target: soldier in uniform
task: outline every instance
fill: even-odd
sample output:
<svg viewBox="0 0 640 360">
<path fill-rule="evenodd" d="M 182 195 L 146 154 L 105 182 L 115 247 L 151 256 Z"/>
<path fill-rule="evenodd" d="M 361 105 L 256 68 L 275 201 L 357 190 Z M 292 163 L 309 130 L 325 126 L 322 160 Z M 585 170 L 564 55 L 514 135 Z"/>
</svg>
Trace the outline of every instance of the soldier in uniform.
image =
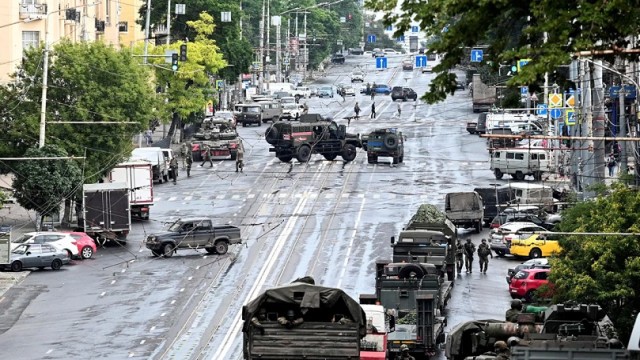
<svg viewBox="0 0 640 360">
<path fill-rule="evenodd" d="M 264 335 L 264 327 L 261 323 L 267 320 L 266 311 L 264 308 L 260 308 L 258 314 L 251 319 L 251 324 L 260 331 L 261 335 Z"/>
<path fill-rule="evenodd" d="M 282 316 L 277 319 L 278 323 L 283 326 L 289 329 L 298 326 L 304 322 L 303 318 L 300 316 L 296 316 L 296 312 L 292 309 L 291 309 L 286 312 L 286 316 Z"/>
<path fill-rule="evenodd" d="M 238 147 L 236 158 L 236 172 L 239 172 L 237 171 L 243 172 L 243 156 L 244 152 L 243 145 L 241 142 Z"/>
<path fill-rule="evenodd" d="M 495 360 L 509 360 L 510 358 L 510 351 L 506 342 L 502 341 L 498 341 L 494 344 L 494 348 L 496 356 Z"/>
<path fill-rule="evenodd" d="M 486 241 L 487 240 L 482 238 L 481 243 L 478 247 L 478 251 L 480 268 L 480 272 L 486 274 L 487 269 L 489 260 L 488 257 L 493 257 L 489 246 Z"/>
<path fill-rule="evenodd" d="M 173 182 L 175 186 L 177 184 L 178 166 L 178 161 L 176 157 L 174 156 L 170 161 L 169 165 L 172 177 L 173 177 Z"/>
<path fill-rule="evenodd" d="M 396 358 L 396 360 L 415 360 L 415 358 L 409 354 L 409 349 L 407 345 L 406 344 L 402 344 L 400 348 L 400 353 Z"/>
<path fill-rule="evenodd" d="M 208 162 L 210 163 L 210 167 L 214 166 L 213 165 L 211 157 L 210 148 L 208 145 L 205 145 L 204 148 L 203 161 L 200 165 L 200 167 L 204 166 L 205 163 Z"/>
<path fill-rule="evenodd" d="M 470 238 L 468 238 L 467 237 L 465 245 L 464 243 L 465 264 L 466 272 L 468 273 L 472 273 L 472 267 L 473 259 L 475 251 L 475 245 L 472 243 Z"/>
<path fill-rule="evenodd" d="M 191 152 L 190 151 L 187 155 L 186 160 L 186 166 L 187 176 L 190 177 L 191 165 L 192 167 L 193 160 Z"/>
<path fill-rule="evenodd" d="M 463 245 L 459 242 L 457 242 L 456 251 L 455 255 L 456 259 L 457 271 L 459 275 L 461 273 L 464 262 L 464 249 Z"/>
<path fill-rule="evenodd" d="M 517 322 L 517 318 L 518 316 L 522 311 L 523 305 L 521 300 L 519 299 L 513 299 L 511 302 L 511 308 L 506 311 L 505 316 L 506 321 L 511 322 Z"/>
<path fill-rule="evenodd" d="M 183 142 L 180 147 L 180 152 L 182 164 L 182 169 L 185 170 L 186 166 L 186 158 L 189 150 L 188 148 L 188 144 L 184 142 Z"/>
</svg>

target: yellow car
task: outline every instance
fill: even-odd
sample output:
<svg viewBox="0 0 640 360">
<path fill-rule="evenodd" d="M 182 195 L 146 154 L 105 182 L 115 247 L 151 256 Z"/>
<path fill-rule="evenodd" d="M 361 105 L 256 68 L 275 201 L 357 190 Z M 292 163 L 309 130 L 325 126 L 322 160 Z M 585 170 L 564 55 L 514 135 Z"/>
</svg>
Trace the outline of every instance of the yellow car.
<svg viewBox="0 0 640 360">
<path fill-rule="evenodd" d="M 546 234 L 534 234 L 531 236 L 522 240 L 513 239 L 511 243 L 510 253 L 515 256 L 533 258 L 547 257 L 555 253 L 558 253 L 562 250 L 557 240 L 552 236 L 554 239 L 550 239 L 550 235 Z"/>
</svg>

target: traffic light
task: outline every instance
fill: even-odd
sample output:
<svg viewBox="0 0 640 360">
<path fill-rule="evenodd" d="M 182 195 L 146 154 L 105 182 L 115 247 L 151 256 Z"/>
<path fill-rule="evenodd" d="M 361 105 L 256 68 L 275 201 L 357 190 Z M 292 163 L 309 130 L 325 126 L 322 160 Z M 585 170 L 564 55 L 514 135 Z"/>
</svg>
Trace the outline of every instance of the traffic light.
<svg viewBox="0 0 640 360">
<path fill-rule="evenodd" d="M 172 69 L 173 71 L 177 71 L 178 69 L 178 61 L 179 57 L 177 53 L 173 53 L 172 56 Z"/>
<path fill-rule="evenodd" d="M 187 46 L 186 44 L 182 44 L 181 46 L 180 44 L 180 53 L 179 57 L 180 61 L 184 62 L 187 61 Z"/>
</svg>

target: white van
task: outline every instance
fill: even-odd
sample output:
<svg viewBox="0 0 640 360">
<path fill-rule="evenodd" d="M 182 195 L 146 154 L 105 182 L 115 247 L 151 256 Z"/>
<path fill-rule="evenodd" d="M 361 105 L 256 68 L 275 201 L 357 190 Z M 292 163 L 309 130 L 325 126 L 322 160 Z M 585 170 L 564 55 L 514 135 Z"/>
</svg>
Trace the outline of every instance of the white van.
<svg viewBox="0 0 640 360">
<path fill-rule="evenodd" d="M 176 169 L 176 174 L 172 174 L 169 167 L 169 161 L 174 157 L 172 150 L 158 147 L 145 147 L 141 148 L 137 148 L 132 151 L 130 161 L 139 160 L 143 160 L 151 163 L 153 174 L 153 180 L 162 183 L 163 181 L 167 182 L 171 178 L 178 175 Z"/>
<path fill-rule="evenodd" d="M 509 185 L 514 191 L 517 203 L 523 205 L 534 205 L 552 213 L 557 211 L 557 200 L 553 198 L 553 189 L 549 186 L 539 184 L 517 183 L 513 183 Z"/>
<path fill-rule="evenodd" d="M 546 120 L 536 115 L 529 114 L 511 113 L 488 113 L 486 117 L 486 129 L 487 133 L 492 133 L 493 128 L 512 128 L 522 124 L 534 123 Z"/>
<path fill-rule="evenodd" d="M 508 174 L 517 180 L 524 180 L 526 175 L 532 175 L 535 180 L 541 180 L 543 172 L 551 172 L 553 166 L 550 151 L 543 149 L 530 149 L 515 148 L 511 149 L 502 149 L 496 150 L 492 153 L 490 163 L 490 168 L 497 179 L 501 179 L 504 174 Z"/>
</svg>

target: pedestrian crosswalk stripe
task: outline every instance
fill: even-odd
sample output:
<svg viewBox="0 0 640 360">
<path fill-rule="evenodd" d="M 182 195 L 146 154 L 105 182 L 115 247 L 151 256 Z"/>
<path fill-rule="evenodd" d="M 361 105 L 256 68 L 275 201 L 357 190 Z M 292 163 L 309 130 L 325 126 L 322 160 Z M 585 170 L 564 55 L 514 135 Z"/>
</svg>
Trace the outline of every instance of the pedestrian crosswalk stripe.
<svg viewBox="0 0 640 360">
<path fill-rule="evenodd" d="M 252 194 L 248 194 L 247 197 L 247 198 L 251 199 L 255 198 L 255 194 L 251 193 Z"/>
<path fill-rule="evenodd" d="M 171 197 L 167 200 L 170 201 L 174 201 L 178 198 L 176 197 Z"/>
</svg>

